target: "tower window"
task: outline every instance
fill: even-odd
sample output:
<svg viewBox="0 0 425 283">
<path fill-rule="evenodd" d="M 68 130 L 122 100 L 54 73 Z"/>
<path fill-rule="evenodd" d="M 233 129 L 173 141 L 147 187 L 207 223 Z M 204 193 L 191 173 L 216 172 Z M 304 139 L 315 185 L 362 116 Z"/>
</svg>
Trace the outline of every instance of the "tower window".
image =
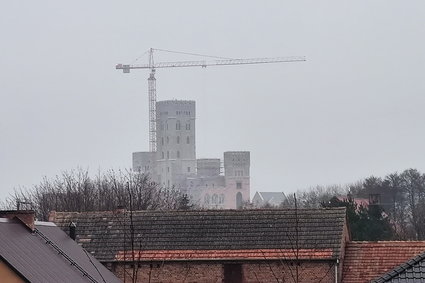
<svg viewBox="0 0 425 283">
<path fill-rule="evenodd" d="M 187 136 L 186 141 L 187 145 L 188 144 L 190 143 L 190 139 L 189 136 Z"/>
<path fill-rule="evenodd" d="M 236 189 L 242 189 L 242 182 L 236 182 Z"/>
<path fill-rule="evenodd" d="M 190 123 L 187 123 L 186 126 L 186 130 L 190 130 Z"/>
<path fill-rule="evenodd" d="M 212 204 L 217 204 L 218 202 L 218 198 L 217 194 L 214 194 L 212 197 Z"/>
<path fill-rule="evenodd" d="M 162 159 L 164 159 L 164 152 L 162 152 Z"/>
<path fill-rule="evenodd" d="M 170 172 L 170 168 L 168 166 L 167 168 L 167 172 Z"/>
<path fill-rule="evenodd" d="M 167 159 L 169 159 L 169 151 L 167 151 Z"/>
<path fill-rule="evenodd" d="M 166 141 L 167 139 L 167 144 L 169 144 L 169 137 L 167 135 Z"/>
<path fill-rule="evenodd" d="M 177 144 L 181 143 L 180 142 L 180 136 L 177 136 Z"/>
<path fill-rule="evenodd" d="M 190 167 L 187 167 L 187 172 L 190 172 L 191 171 Z"/>
<path fill-rule="evenodd" d="M 218 202 L 220 203 L 218 204 L 223 204 L 224 202 L 224 198 L 225 198 L 224 194 L 220 194 Z"/>
<path fill-rule="evenodd" d="M 180 151 L 177 151 L 177 158 L 180 158 Z"/>
<path fill-rule="evenodd" d="M 161 140 L 161 144 L 164 145 L 164 138 L 162 136 Z"/>
<path fill-rule="evenodd" d="M 176 130 L 180 130 L 181 128 L 181 126 L 180 121 L 177 121 L 176 124 Z"/>
</svg>

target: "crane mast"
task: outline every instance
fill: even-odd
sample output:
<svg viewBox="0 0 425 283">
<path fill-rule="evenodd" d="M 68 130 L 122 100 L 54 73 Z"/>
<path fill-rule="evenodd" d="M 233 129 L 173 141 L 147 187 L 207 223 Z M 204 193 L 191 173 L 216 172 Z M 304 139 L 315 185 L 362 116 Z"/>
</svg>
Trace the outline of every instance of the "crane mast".
<svg viewBox="0 0 425 283">
<path fill-rule="evenodd" d="M 148 85 L 149 107 L 149 151 L 152 152 L 156 152 L 156 86 L 155 71 L 153 68 L 148 79 Z"/>
<path fill-rule="evenodd" d="M 262 58 L 236 59 L 223 59 L 211 61 L 207 61 L 203 60 L 199 61 L 190 61 L 168 62 L 161 62 L 155 63 L 153 55 L 154 50 L 161 50 L 157 49 L 149 48 L 149 64 L 129 65 L 120 64 L 116 65 L 116 69 L 121 69 L 125 73 L 129 73 L 131 69 L 150 69 L 151 71 L 148 80 L 149 115 L 149 152 L 156 152 L 156 123 L 157 119 L 156 110 L 156 87 L 155 70 L 158 68 L 192 67 L 222 66 L 227 65 L 235 65 L 258 64 L 270 63 L 293 62 L 299 62 L 306 61 L 305 57 L 300 56 L 288 57 Z M 174 52 L 178 54 L 182 52 Z M 206 57 L 212 57 L 211 55 Z"/>
</svg>

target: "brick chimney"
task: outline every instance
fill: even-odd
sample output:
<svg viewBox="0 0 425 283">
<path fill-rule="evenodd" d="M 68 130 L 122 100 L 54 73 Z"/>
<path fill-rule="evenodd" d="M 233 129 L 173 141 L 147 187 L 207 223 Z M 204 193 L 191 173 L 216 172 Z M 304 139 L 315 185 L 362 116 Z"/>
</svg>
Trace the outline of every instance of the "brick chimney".
<svg viewBox="0 0 425 283">
<path fill-rule="evenodd" d="M 11 210 L 7 211 L 0 211 L 0 218 L 5 218 L 12 219 L 17 218 L 23 223 L 32 231 L 34 230 L 35 226 L 34 227 L 35 216 L 35 212 L 32 210 Z"/>
</svg>

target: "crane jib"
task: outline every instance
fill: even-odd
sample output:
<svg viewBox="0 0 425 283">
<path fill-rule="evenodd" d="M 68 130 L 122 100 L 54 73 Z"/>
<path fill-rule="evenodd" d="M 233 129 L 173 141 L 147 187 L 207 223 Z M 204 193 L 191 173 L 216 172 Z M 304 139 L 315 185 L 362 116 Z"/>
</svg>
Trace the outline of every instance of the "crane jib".
<svg viewBox="0 0 425 283">
<path fill-rule="evenodd" d="M 301 62 L 306 61 L 305 57 L 300 56 L 288 57 L 261 58 L 239 59 L 223 59 L 208 61 L 204 60 L 192 61 L 166 62 L 160 62 L 154 63 L 153 54 L 154 49 L 152 47 L 149 51 L 149 64 L 132 65 L 128 64 L 117 64 L 115 69 L 121 69 L 125 73 L 130 73 L 130 69 L 150 69 L 151 73 L 148 82 L 149 112 L 149 148 L 150 152 L 156 152 L 156 88 L 155 69 L 160 68 L 196 67 L 218 66 L 235 65 L 260 64 L 270 63 L 297 62 Z"/>
</svg>

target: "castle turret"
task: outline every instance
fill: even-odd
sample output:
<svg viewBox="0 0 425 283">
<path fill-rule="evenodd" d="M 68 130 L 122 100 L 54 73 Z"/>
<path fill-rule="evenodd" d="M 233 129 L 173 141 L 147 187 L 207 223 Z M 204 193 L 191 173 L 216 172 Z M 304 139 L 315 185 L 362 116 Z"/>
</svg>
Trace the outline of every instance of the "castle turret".
<svg viewBox="0 0 425 283">
<path fill-rule="evenodd" d="M 160 101 L 156 103 L 157 117 L 157 151 L 156 155 L 157 165 L 157 180 L 162 185 L 168 187 L 174 186 L 179 189 L 185 189 L 186 178 L 196 174 L 195 130 L 195 101 L 172 100 Z"/>
<path fill-rule="evenodd" d="M 226 188 L 227 192 L 227 207 L 241 208 L 244 202 L 250 201 L 250 152 L 246 151 L 229 151 L 224 153 L 224 161 L 225 183 Z"/>
</svg>

